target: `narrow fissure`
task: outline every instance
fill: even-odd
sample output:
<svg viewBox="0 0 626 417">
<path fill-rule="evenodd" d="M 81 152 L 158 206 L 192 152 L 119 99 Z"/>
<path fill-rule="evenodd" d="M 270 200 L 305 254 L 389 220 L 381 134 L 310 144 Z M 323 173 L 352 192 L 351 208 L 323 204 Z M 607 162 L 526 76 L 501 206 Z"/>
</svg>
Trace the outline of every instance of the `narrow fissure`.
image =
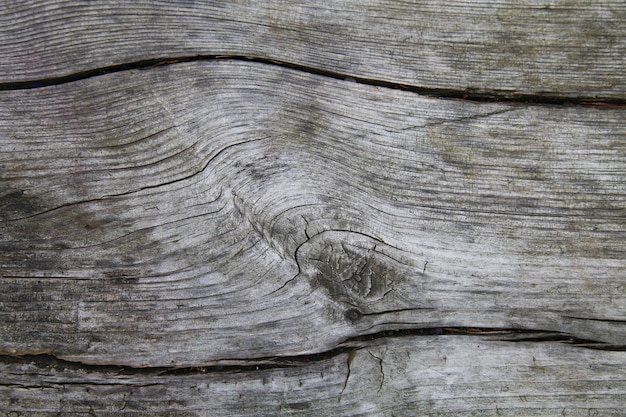
<svg viewBox="0 0 626 417">
<path fill-rule="evenodd" d="M 143 70 L 159 66 L 170 65 L 188 62 L 224 60 L 253 62 L 281 67 L 340 80 L 345 80 L 362 84 L 406 91 L 433 98 L 465 100 L 483 102 L 519 103 L 543 105 L 575 105 L 616 108 L 626 108 L 626 99 L 619 99 L 591 96 L 567 97 L 551 94 L 533 94 L 494 90 L 486 92 L 469 88 L 464 90 L 424 87 L 383 80 L 362 77 L 274 59 L 259 57 L 236 55 L 196 55 L 192 56 L 168 57 L 149 59 L 97 68 L 61 76 L 32 80 L 0 83 L 0 90 L 17 90 L 32 89 L 63 84 L 113 73 L 136 69 Z"/>
<path fill-rule="evenodd" d="M 9 365 L 16 364 L 31 364 L 41 369 L 72 370 L 86 372 L 105 372 L 117 375 L 147 375 L 152 376 L 175 375 L 189 375 L 205 373 L 234 373 L 304 366 L 309 363 L 324 361 L 345 353 L 353 355 L 355 351 L 368 347 L 362 343 L 380 339 L 413 336 L 435 336 L 458 335 L 478 337 L 489 337 L 493 340 L 515 343 L 520 342 L 547 343 L 563 343 L 578 347 L 610 351 L 626 351 L 626 345 L 614 345 L 602 342 L 578 338 L 568 334 L 541 330 L 490 328 L 448 327 L 389 330 L 350 338 L 339 344 L 339 347 L 324 352 L 292 356 L 281 356 L 247 359 L 233 359 L 232 361 L 247 364 L 229 365 L 203 365 L 178 367 L 174 366 L 134 367 L 122 365 L 85 363 L 63 359 L 51 353 L 16 355 L 0 354 L 0 363 Z"/>
</svg>

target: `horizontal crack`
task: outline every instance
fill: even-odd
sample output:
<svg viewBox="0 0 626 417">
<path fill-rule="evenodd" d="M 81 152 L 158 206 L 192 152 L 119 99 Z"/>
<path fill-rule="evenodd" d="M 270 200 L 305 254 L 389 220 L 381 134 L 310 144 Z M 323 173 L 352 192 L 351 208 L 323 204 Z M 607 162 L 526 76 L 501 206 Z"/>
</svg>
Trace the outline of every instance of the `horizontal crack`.
<svg viewBox="0 0 626 417">
<path fill-rule="evenodd" d="M 135 367 L 123 365 L 86 363 L 66 359 L 49 352 L 37 354 L 0 354 L 0 363 L 8 365 L 29 363 L 41 369 L 70 370 L 105 373 L 117 375 L 148 375 L 152 376 L 171 375 L 193 375 L 203 373 L 216 373 L 225 372 L 230 373 L 245 372 L 303 366 L 308 363 L 324 361 L 345 353 L 350 353 L 365 347 L 362 342 L 367 342 L 379 339 L 415 336 L 435 336 L 458 335 L 478 337 L 498 337 L 494 340 L 514 343 L 519 342 L 553 342 L 564 343 L 583 348 L 611 351 L 626 351 L 626 346 L 609 344 L 592 340 L 581 339 L 565 333 L 528 329 L 484 328 L 462 327 L 434 327 L 383 331 L 349 338 L 339 344 L 339 347 L 323 352 L 291 356 L 280 356 L 246 359 L 223 360 L 219 362 L 229 362 L 238 364 L 212 365 Z"/>
<path fill-rule="evenodd" d="M 582 320 L 593 321 L 610 323 L 619 324 L 626 324 L 626 320 L 611 319 L 597 318 L 584 317 L 568 316 L 563 316 L 566 318 L 578 320 Z"/>
<path fill-rule="evenodd" d="M 437 88 L 418 86 L 389 81 L 357 76 L 289 62 L 260 57 L 237 55 L 192 55 L 194 56 L 162 57 L 108 66 L 79 72 L 62 76 L 39 79 L 0 83 L 0 90 L 18 90 L 38 88 L 57 85 L 123 71 L 138 69 L 148 69 L 159 66 L 188 62 L 222 60 L 245 61 L 272 65 L 341 80 L 347 80 L 357 83 L 412 92 L 429 97 L 447 99 L 459 99 L 480 102 L 499 102 L 520 103 L 544 105 L 575 105 L 616 108 L 626 108 L 626 99 L 621 99 L 593 96 L 565 97 L 551 93 L 545 94 L 534 94 L 499 90 L 485 91 L 469 88 L 464 90 L 443 88 Z"/>
<path fill-rule="evenodd" d="M 142 186 L 137 188 L 124 191 L 119 193 L 103 195 L 98 197 L 84 200 L 79 200 L 70 202 L 46 209 L 40 212 L 34 213 L 24 217 L 4 220 L 0 220 L 0 223 L 16 222 L 36 217 L 71 206 L 92 203 L 112 198 L 124 197 L 145 190 L 158 188 L 185 181 L 205 172 L 210 164 L 226 151 L 234 147 L 268 139 L 271 137 L 260 137 L 262 138 L 250 139 L 230 144 L 222 148 L 212 156 L 196 171 L 179 178 L 177 178 L 164 182 Z M 222 190 L 220 194 L 217 199 L 221 197 Z"/>
</svg>

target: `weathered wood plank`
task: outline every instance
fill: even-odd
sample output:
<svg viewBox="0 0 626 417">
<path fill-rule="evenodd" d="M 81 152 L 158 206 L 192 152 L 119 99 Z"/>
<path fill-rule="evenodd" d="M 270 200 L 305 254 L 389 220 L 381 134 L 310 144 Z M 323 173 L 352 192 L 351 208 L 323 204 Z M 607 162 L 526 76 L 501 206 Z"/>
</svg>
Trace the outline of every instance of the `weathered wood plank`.
<svg viewBox="0 0 626 417">
<path fill-rule="evenodd" d="M 218 1 L 132 1 L 85 2 L 48 0 L 36 2 L 1 2 L 0 10 L 0 83 L 55 77 L 96 68 L 154 58 L 203 55 L 239 55 L 278 60 L 351 75 L 437 89 L 453 89 L 473 92 L 609 99 L 626 100 L 626 84 L 623 70 L 626 66 L 626 8 L 623 0 L 595 2 L 584 0 L 562 1 L 529 0 L 523 2 L 499 1 L 412 1 L 404 2 L 381 0 L 307 1 Z"/>
<path fill-rule="evenodd" d="M 1 240 L 0 351 L 11 354 L 50 352 L 69 360 L 137 366 L 198 366 L 203 364 L 244 363 L 257 358 L 300 355 L 332 350 L 351 337 L 391 329 L 454 326 L 517 328 L 564 332 L 575 337 L 625 345 L 626 199 L 626 109 L 517 105 L 430 99 L 406 92 L 358 84 L 256 63 L 216 61 L 123 72 L 47 88 L 0 93 Z"/>
<path fill-rule="evenodd" d="M 176 416 L 269 415 L 317 416 L 322 415 L 411 416 L 623 416 L 626 393 L 626 371 L 624 365 L 624 352 L 593 351 L 555 343 L 500 342 L 479 337 L 431 336 L 372 341 L 359 349 L 326 359 L 275 369 L 222 370 L 204 369 L 177 371 L 82 368 L 68 363 L 46 362 L 38 358 L 16 363 L 0 362 L 0 411 L 32 416 L 75 415 L 119 415 L 146 416 L 155 414 Z"/>
</svg>

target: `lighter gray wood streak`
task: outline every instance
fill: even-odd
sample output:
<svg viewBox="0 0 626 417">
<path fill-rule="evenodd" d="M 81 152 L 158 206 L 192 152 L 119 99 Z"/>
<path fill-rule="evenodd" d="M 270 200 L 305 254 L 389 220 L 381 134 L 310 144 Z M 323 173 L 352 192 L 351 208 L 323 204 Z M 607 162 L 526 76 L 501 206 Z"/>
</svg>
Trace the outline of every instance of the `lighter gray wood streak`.
<svg viewBox="0 0 626 417">
<path fill-rule="evenodd" d="M 626 82 L 623 69 L 626 65 L 626 9 L 622 0 L 591 2 L 587 0 L 561 1 L 529 0 L 522 2 L 500 1 L 454 1 L 406 2 L 375 0 L 322 1 L 206 2 L 172 1 L 132 1 L 83 2 L 48 0 L 33 5 L 27 2 L 3 2 L 0 9 L 0 82 L 29 80 L 63 75 L 94 68 L 151 58 L 196 55 L 244 55 L 286 61 L 351 75 L 380 79 L 425 87 L 516 94 L 548 94 L 566 97 L 626 98 Z"/>
<path fill-rule="evenodd" d="M 356 84 L 260 64 L 222 61 L 175 65 L 144 71 L 127 71 L 60 86 L 0 94 L 0 118 L 2 210 L 0 260 L 3 290 L 0 294 L 0 350 L 11 353 L 50 352 L 70 360 L 143 366 L 230 363 L 257 358 L 328 351 L 349 337 L 390 329 L 444 326 L 511 327 L 569 332 L 576 337 L 625 344 L 624 322 L 626 318 L 625 284 L 626 119 L 621 109 L 515 106 L 429 99 L 411 93 Z M 352 307 L 365 314 L 354 322 L 343 316 Z"/>
<path fill-rule="evenodd" d="M 322 361 L 298 364 L 288 368 L 215 373 L 201 370 L 185 375 L 161 375 L 155 372 L 143 374 L 125 375 L 114 370 L 83 369 L 30 363 L 0 364 L 0 409 L 35 416 L 55 415 L 60 411 L 99 415 L 125 415 L 142 416 L 169 413 L 188 416 L 247 415 L 282 415 L 455 416 L 463 415 L 498 416 L 623 416 L 626 381 L 623 352 L 593 351 L 555 343 L 508 343 L 486 340 L 482 337 L 432 336 L 376 341 L 352 354 L 345 353 Z"/>
</svg>

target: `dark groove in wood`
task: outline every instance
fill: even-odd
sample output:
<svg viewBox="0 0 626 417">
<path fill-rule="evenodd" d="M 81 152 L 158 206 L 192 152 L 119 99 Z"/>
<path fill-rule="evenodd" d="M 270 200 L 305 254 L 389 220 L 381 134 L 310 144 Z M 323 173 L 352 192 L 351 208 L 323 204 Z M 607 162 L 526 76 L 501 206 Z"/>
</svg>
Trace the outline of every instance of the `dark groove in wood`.
<svg viewBox="0 0 626 417">
<path fill-rule="evenodd" d="M 111 364 L 98 364 L 86 363 L 64 359 L 52 353 L 28 354 L 20 355 L 0 354 L 0 363 L 7 364 L 16 364 L 31 363 L 42 369 L 49 368 L 79 370 L 86 372 L 107 372 L 117 375 L 146 375 L 150 376 L 171 375 L 190 375 L 204 373 L 234 373 L 303 366 L 308 363 L 324 361 L 341 354 L 353 352 L 365 348 L 358 342 L 367 342 L 379 339 L 415 336 L 435 336 L 458 335 L 478 337 L 501 336 L 500 340 L 505 342 L 562 343 L 589 349 L 612 351 L 626 351 L 626 346 L 613 345 L 597 341 L 577 338 L 565 333 L 551 332 L 543 330 L 524 329 L 454 327 L 437 327 L 395 330 L 387 330 L 375 333 L 352 337 L 341 343 L 339 347 L 324 352 L 293 356 L 284 356 L 244 359 L 233 359 L 228 361 L 250 364 L 224 365 L 203 365 L 179 367 L 156 366 L 152 367 L 134 367 Z"/>
<path fill-rule="evenodd" d="M 591 318 L 585 317 L 567 316 L 563 316 L 566 318 L 578 320 L 583 320 L 592 321 L 603 322 L 621 324 L 626 324 L 626 320 L 611 319 Z"/>
<path fill-rule="evenodd" d="M 374 86 L 407 91 L 432 98 L 465 100 L 477 102 L 519 103 L 537 105 L 552 105 L 585 106 L 615 108 L 626 108 L 626 100 L 602 97 L 582 96 L 573 98 L 554 95 L 547 95 L 527 94 L 494 90 L 488 93 L 480 92 L 471 89 L 461 90 L 423 87 L 350 75 L 299 64 L 260 57 L 233 55 L 194 55 L 196 56 L 165 57 L 143 60 L 98 68 L 58 77 L 14 82 L 0 83 L 0 90 L 18 90 L 33 89 L 63 84 L 123 71 L 134 70 L 146 70 L 154 67 L 189 62 L 220 60 L 245 61 L 277 66 L 340 80 Z"/>
</svg>

